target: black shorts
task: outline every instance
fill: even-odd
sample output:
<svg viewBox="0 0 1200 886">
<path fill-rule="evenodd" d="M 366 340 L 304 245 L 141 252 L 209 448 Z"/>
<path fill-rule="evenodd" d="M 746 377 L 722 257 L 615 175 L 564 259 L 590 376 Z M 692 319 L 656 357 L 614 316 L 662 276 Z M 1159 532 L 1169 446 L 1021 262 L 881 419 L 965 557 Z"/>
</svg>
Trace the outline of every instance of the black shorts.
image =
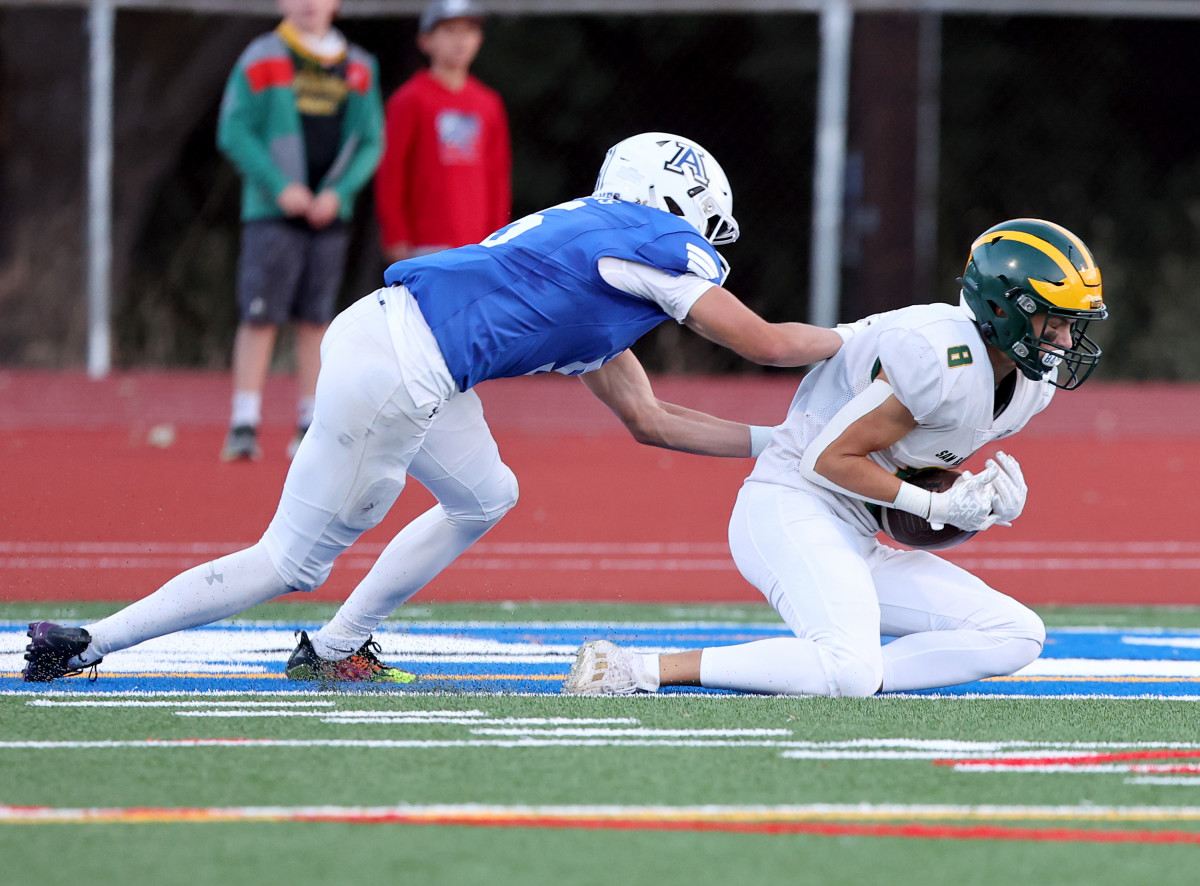
<svg viewBox="0 0 1200 886">
<path fill-rule="evenodd" d="M 335 313 L 337 297 L 341 286 L 350 234 L 350 226 L 339 219 L 321 230 L 313 230 L 302 224 L 282 220 L 269 219 L 246 222 L 242 226 L 237 285 L 237 298 L 241 321 L 257 325 L 280 325 L 293 320 L 323 325 L 330 322 Z"/>
</svg>

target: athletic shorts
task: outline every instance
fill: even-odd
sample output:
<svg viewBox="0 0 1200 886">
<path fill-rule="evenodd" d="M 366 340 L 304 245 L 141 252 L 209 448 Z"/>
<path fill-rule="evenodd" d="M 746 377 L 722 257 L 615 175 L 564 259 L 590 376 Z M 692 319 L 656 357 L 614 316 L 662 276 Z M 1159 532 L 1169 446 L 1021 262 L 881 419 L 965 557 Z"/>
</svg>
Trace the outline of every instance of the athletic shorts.
<svg viewBox="0 0 1200 886">
<path fill-rule="evenodd" d="M 256 325 L 282 325 L 291 320 L 323 325 L 332 321 L 342 281 L 351 227 L 339 219 L 321 230 L 313 230 L 304 225 L 277 219 L 249 221 L 242 225 L 237 285 L 237 298 L 241 321 Z"/>
</svg>

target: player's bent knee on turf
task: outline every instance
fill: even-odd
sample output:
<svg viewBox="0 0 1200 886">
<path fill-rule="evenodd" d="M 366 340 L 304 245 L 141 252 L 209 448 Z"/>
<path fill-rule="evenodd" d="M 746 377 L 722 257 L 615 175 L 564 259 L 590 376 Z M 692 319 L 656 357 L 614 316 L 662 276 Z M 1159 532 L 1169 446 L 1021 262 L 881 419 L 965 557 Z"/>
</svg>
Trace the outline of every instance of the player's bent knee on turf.
<svg viewBox="0 0 1200 886">
<path fill-rule="evenodd" d="M 880 689 L 883 679 L 883 670 L 882 657 L 877 653 L 857 654 L 843 651 L 829 656 L 822 656 L 824 663 L 832 697 L 863 698 L 875 695 Z"/>
<path fill-rule="evenodd" d="M 1035 645 L 1039 654 L 1044 645 L 1046 633 L 1045 626 L 1040 616 L 1035 612 L 1012 598 L 1005 597 L 1006 604 L 1000 614 L 1005 620 L 999 625 L 985 630 L 985 632 L 1010 638 L 1030 641 L 1031 645 Z"/>
<path fill-rule="evenodd" d="M 1031 610 L 1021 606 L 1021 618 L 1015 622 L 1010 632 L 1013 639 L 1008 645 L 1009 660 L 1007 668 L 1003 671 L 1003 675 L 1012 674 L 1030 664 L 1040 656 L 1044 647 L 1046 635 L 1045 627 L 1040 617 Z"/>
</svg>

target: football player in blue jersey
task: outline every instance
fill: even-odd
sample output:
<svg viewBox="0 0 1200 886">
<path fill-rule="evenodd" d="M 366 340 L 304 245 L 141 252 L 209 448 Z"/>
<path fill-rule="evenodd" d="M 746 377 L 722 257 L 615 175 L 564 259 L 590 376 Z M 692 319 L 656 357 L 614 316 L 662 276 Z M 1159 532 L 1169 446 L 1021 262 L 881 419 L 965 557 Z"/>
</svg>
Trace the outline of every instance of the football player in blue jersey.
<svg viewBox="0 0 1200 886">
<path fill-rule="evenodd" d="M 414 676 L 379 662 L 370 635 L 382 621 L 489 530 L 517 502 L 517 481 L 501 459 L 473 387 L 488 379 L 553 371 L 580 377 L 642 443 L 693 453 L 731 457 L 755 456 L 769 440 L 769 429 L 748 426 L 659 401 L 630 345 L 669 318 L 758 364 L 791 367 L 831 357 L 853 330 L 764 321 L 722 286 L 729 267 L 715 248 L 738 238 L 729 183 L 717 161 L 694 141 L 664 133 L 643 133 L 616 144 L 607 154 L 593 194 L 522 218 L 473 245 L 393 264 L 385 273 L 385 287 L 359 300 L 336 318 L 324 338 L 314 420 L 291 465 L 276 514 L 258 544 L 185 571 L 149 596 L 94 624 L 74 628 L 41 621 L 30 626 L 25 680 L 45 681 L 93 666 L 103 656 L 158 636 L 216 621 L 291 591 L 313 591 L 325 581 L 337 556 L 384 517 L 411 475 L 431 491 L 438 503 L 401 530 L 330 622 L 310 638 L 303 632 L 285 670 L 292 679 L 346 682 L 409 682 Z"/>
</svg>

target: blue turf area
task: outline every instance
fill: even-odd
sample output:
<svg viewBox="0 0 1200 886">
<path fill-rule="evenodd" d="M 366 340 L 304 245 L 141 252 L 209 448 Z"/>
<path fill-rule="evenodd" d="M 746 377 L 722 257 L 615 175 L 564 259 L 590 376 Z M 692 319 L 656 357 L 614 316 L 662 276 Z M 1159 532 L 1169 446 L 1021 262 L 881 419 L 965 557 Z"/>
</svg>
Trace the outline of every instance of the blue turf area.
<svg viewBox="0 0 1200 886">
<path fill-rule="evenodd" d="M 781 636 L 779 624 L 678 623 L 674 624 L 494 623 L 400 623 L 376 634 L 382 659 L 419 675 L 417 682 L 378 690 L 556 694 L 580 643 L 602 637 L 640 651 L 676 651 Z M 100 667 L 97 682 L 78 677 L 42 685 L 25 683 L 20 679 L 26 624 L 0 621 L 0 693 L 65 690 L 82 693 L 145 692 L 279 692 L 312 690 L 315 686 L 286 680 L 282 668 L 295 643 L 293 631 L 298 627 L 313 631 L 319 625 L 225 624 L 182 632 L 111 656 Z M 1050 631 L 1043 656 L 1019 674 L 922 693 L 953 696 L 1150 696 L 1200 699 L 1200 630 L 1069 628 Z M 700 689 L 682 689 L 678 692 L 707 692 Z"/>
</svg>

